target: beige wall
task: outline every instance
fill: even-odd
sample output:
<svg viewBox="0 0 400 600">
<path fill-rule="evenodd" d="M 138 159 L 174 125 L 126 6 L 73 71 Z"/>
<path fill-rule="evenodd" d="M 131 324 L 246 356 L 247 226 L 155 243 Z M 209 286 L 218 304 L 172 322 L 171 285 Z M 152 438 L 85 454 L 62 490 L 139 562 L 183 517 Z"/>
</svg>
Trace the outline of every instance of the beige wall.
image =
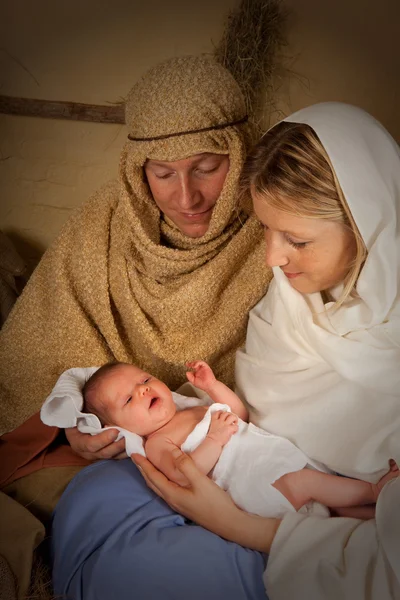
<svg viewBox="0 0 400 600">
<path fill-rule="evenodd" d="M 236 0 L 146 0 L 69 0 L 65 2 L 50 0 L 0 0 L 0 64 L 0 93 L 25 97 L 100 103 L 117 101 L 126 94 L 137 77 L 150 66 L 169 56 L 211 51 L 213 42 L 219 39 L 227 11 L 236 4 Z M 400 96 L 400 63 L 396 42 L 399 37 L 400 7 L 398 0 L 284 0 L 293 13 L 289 22 L 289 45 L 286 52 L 298 77 L 283 80 L 278 90 L 279 108 L 283 114 L 321 100 L 341 100 L 360 105 L 380 119 L 396 138 L 400 140 L 400 118 L 397 106 Z M 56 235 L 72 210 L 102 183 L 116 175 L 119 151 L 126 135 L 123 126 L 82 123 L 0 115 L 0 228 L 11 235 L 25 257 L 34 262 Z"/>
<path fill-rule="evenodd" d="M 71 0 L 65 2 L 58 0 L 0 0 L 0 44 L 7 52 L 0 51 L 0 93 L 17 96 L 104 104 L 117 101 L 127 94 L 136 79 L 150 66 L 170 56 L 212 51 L 212 42 L 220 38 L 225 15 L 234 4 L 234 0 L 203 0 L 199 3 L 186 0 Z M 54 238 L 73 209 L 81 204 L 99 185 L 116 176 L 119 152 L 126 134 L 123 126 L 8 116 L 0 115 L 0 228 L 10 235 L 24 256 L 34 262 Z"/>
<path fill-rule="evenodd" d="M 400 142 L 400 53 L 399 49 L 400 29 L 400 0 L 285 0 L 285 4 L 293 12 L 290 19 L 288 52 L 293 58 L 293 68 L 303 79 L 291 78 L 289 85 L 286 83 L 280 93 L 283 98 L 283 109 L 289 112 L 320 101 L 342 101 L 361 106 L 382 122 L 396 139 Z"/>
</svg>

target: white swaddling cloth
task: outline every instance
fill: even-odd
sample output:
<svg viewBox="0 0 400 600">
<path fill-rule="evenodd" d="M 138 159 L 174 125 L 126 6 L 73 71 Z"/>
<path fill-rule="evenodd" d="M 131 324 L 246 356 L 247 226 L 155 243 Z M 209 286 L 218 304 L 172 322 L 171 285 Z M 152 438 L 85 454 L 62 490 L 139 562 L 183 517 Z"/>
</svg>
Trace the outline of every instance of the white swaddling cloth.
<svg viewBox="0 0 400 600">
<path fill-rule="evenodd" d="M 60 376 L 51 393 L 47 398 L 40 411 L 41 420 L 47 425 L 62 428 L 77 427 L 80 432 L 95 435 L 108 429 L 117 429 L 119 433 L 117 440 L 125 438 L 125 445 L 127 454 L 137 453 L 145 456 L 142 437 L 118 426 L 102 427 L 100 420 L 96 415 L 82 412 L 84 402 L 82 394 L 82 389 L 88 379 L 97 371 L 99 367 L 90 367 L 88 368 L 73 368 L 66 371 Z M 185 396 L 172 392 L 173 399 L 178 410 L 204 405 L 209 405 L 211 400 L 204 394 L 202 398 Z"/>
<path fill-rule="evenodd" d="M 239 427 L 237 432 L 224 447 L 217 463 L 212 473 L 212 479 L 222 488 L 227 491 L 238 506 L 247 512 L 253 513 L 260 516 L 281 518 L 286 513 L 295 510 L 291 503 L 276 489 L 271 485 L 286 473 L 293 472 L 309 467 L 329 472 L 310 459 L 287 439 L 270 434 L 250 423 L 243 422 L 240 418 L 238 422 Z M 196 449 L 204 440 L 208 432 L 212 413 L 221 410 L 231 412 L 229 405 L 215 403 L 209 407 L 203 419 L 196 426 L 181 446 L 182 451 L 189 453 Z M 329 511 L 325 506 L 312 501 L 299 511 L 316 516 L 329 516 Z"/>
</svg>

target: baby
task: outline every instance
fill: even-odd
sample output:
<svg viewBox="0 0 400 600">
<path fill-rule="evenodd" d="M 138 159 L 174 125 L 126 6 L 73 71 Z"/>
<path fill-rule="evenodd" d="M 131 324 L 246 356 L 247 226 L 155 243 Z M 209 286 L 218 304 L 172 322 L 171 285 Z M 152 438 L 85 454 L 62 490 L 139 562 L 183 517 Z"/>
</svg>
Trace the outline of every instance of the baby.
<svg viewBox="0 0 400 600">
<path fill-rule="evenodd" d="M 400 473 L 394 463 L 388 473 L 376 484 L 338 476 L 317 470 L 306 456 L 288 440 L 269 434 L 247 422 L 248 411 L 237 395 L 215 377 L 210 367 L 203 361 L 188 362 L 187 378 L 194 386 L 207 393 L 215 404 L 210 407 L 198 406 L 178 411 L 169 388 L 161 381 L 131 364 L 115 363 L 104 365 L 88 380 L 83 389 L 85 411 L 97 415 L 103 426 L 118 426 L 142 436 L 147 458 L 170 479 L 180 484 L 186 484 L 183 475 L 175 468 L 171 452 L 176 446 L 188 451 L 199 469 L 213 478 L 216 483 L 228 491 L 237 505 L 247 511 L 264 516 L 280 517 L 289 510 L 312 510 L 313 501 L 335 509 L 336 514 L 345 514 L 349 506 L 349 516 L 363 517 L 361 506 L 373 505 L 386 482 Z M 365 513 L 366 518 L 371 518 L 371 510 Z"/>
</svg>

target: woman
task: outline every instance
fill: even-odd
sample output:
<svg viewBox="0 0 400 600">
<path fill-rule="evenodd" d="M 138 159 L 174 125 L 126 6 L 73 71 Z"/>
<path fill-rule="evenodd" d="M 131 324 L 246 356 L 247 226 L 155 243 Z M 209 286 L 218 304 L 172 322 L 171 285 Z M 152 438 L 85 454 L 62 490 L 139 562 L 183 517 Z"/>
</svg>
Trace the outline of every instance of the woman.
<svg viewBox="0 0 400 600">
<path fill-rule="evenodd" d="M 275 278 L 266 296 L 251 312 L 245 350 L 237 355 L 237 383 L 250 408 L 251 420 L 268 431 L 287 437 L 311 457 L 341 474 L 375 482 L 388 467 L 391 458 L 399 462 L 400 456 L 400 155 L 398 146 L 381 125 L 363 111 L 347 105 L 328 103 L 301 110 L 266 134 L 250 158 L 246 171 L 256 213 L 265 230 L 267 265 L 273 267 Z M 385 487 L 376 507 L 376 520 L 306 518 L 300 514 L 286 515 L 281 522 L 243 514 L 220 489 L 198 473 L 189 458 L 178 453 L 176 465 L 190 480 L 186 489 L 169 482 L 141 457 L 135 457 L 150 486 L 179 512 L 229 540 L 270 553 L 265 579 L 270 598 L 299 598 L 392 599 L 400 596 L 399 521 L 397 513 L 400 494 L 399 478 Z"/>
<path fill-rule="evenodd" d="M 119 180 L 101 189 L 65 226 L 59 238 L 46 253 L 1 333 L 0 348 L 1 428 L 3 435 L 4 490 L 42 519 L 48 518 L 66 484 L 87 460 L 120 456 L 123 446 L 113 443 L 117 433 L 113 431 L 91 438 L 71 429 L 66 435 L 76 453 L 58 444 L 57 432 L 40 424 L 36 414 L 61 372 L 70 367 L 100 364 L 113 360 L 133 362 L 154 373 L 174 389 L 185 381 L 186 360 L 201 358 L 208 360 L 222 380 L 232 385 L 235 350 L 244 342 L 249 309 L 264 295 L 271 274 L 263 269 L 262 231 L 256 219 L 245 214 L 238 204 L 238 181 L 250 140 L 243 97 L 231 75 L 211 58 L 184 58 L 172 59 L 150 70 L 135 86 L 127 99 L 126 118 L 129 134 L 121 156 Z M 38 538 L 38 522 L 32 521 L 23 541 L 26 556 Z M 30 563 L 30 557 L 14 562 L 16 570 Z M 21 506 L 14 506 L 15 516 L 8 521 L 19 522 Z M 110 468 L 121 474 L 121 467 L 114 463 Z M 109 487 L 106 477 L 101 485 Z M 9 498 L 5 500 L 10 515 Z"/>
</svg>

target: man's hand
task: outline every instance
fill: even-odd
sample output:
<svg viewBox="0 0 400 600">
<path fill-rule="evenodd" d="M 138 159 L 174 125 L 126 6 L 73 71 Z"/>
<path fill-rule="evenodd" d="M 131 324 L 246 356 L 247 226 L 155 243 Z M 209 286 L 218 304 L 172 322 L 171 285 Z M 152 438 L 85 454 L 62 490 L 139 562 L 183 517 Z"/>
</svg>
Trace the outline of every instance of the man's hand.
<svg viewBox="0 0 400 600">
<path fill-rule="evenodd" d="M 123 438 L 117 442 L 115 441 L 118 436 L 118 430 L 112 429 L 105 431 L 93 436 L 89 434 L 84 434 L 75 427 L 64 429 L 67 439 L 75 453 L 84 458 L 91 461 L 103 459 L 120 459 L 128 457 L 125 451 L 125 441 Z"/>
</svg>

